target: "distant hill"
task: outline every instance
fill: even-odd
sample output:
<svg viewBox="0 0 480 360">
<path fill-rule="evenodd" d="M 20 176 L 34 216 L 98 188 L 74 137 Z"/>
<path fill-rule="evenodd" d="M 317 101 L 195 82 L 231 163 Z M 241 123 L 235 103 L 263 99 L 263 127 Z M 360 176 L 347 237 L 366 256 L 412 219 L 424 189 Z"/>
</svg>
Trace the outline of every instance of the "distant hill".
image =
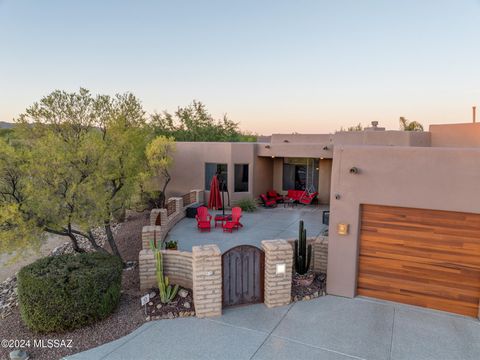
<svg viewBox="0 0 480 360">
<path fill-rule="evenodd" d="M 12 123 L 1 121 L 0 122 L 0 129 L 8 129 L 13 128 L 14 124 Z"/>
</svg>

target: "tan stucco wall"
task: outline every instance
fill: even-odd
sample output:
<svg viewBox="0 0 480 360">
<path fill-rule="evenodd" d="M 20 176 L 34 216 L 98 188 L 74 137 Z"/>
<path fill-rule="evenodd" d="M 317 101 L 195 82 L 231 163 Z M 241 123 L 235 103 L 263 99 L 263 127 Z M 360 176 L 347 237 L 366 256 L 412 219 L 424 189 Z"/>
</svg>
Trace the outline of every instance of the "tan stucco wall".
<svg viewBox="0 0 480 360">
<path fill-rule="evenodd" d="M 262 157 L 257 157 L 254 164 L 254 170 L 253 175 L 255 178 L 253 182 L 254 185 L 253 194 L 254 197 L 258 197 L 261 193 L 265 193 L 269 190 L 274 188 L 273 183 L 273 167 L 274 159 L 270 158 Z"/>
<path fill-rule="evenodd" d="M 333 140 L 334 146 L 345 145 L 366 145 L 389 146 L 422 146 L 420 147 L 430 146 L 430 132 L 420 132 L 400 131 L 390 130 L 388 131 L 350 131 L 352 132 L 344 131 L 335 133 Z"/>
<path fill-rule="evenodd" d="M 432 146 L 437 147 L 480 147 L 480 123 L 465 123 L 461 124 L 431 125 L 429 129 L 431 137 Z"/>
<path fill-rule="evenodd" d="M 465 149 L 405 147 L 355 146 L 338 146 L 335 148 L 332 175 L 332 188 L 331 192 L 327 291 L 331 294 L 350 297 L 355 296 L 356 289 L 360 203 L 373 204 L 454 211 L 480 213 L 480 149 Z M 336 234 L 336 226 L 339 222 L 350 224 L 350 233 L 344 237 Z M 360 169 L 359 174 L 354 175 L 349 173 L 351 166 Z M 337 201 L 334 194 L 338 194 L 342 197 Z"/>
<path fill-rule="evenodd" d="M 332 163 L 332 159 L 320 159 L 319 164 L 319 169 L 318 200 L 320 204 L 324 204 L 326 205 L 330 203 L 330 193 L 331 179 Z"/>
<path fill-rule="evenodd" d="M 169 197 L 181 195 L 194 188 L 205 189 L 205 163 L 226 163 L 228 166 L 228 187 L 230 191 L 231 203 L 245 197 L 252 197 L 254 177 L 253 177 L 255 154 L 255 144 L 251 143 L 217 143 L 195 142 L 178 142 L 173 164 L 171 171 L 172 180 L 167 189 L 167 198 Z M 249 192 L 234 193 L 234 164 L 243 164 L 249 162 Z M 208 199 L 209 192 L 206 192 L 206 199 Z"/>
<path fill-rule="evenodd" d="M 282 194 L 286 194 L 287 192 L 282 190 L 283 186 L 283 158 L 276 158 L 272 160 L 274 160 L 273 177 L 273 188 L 277 191 Z"/>
</svg>

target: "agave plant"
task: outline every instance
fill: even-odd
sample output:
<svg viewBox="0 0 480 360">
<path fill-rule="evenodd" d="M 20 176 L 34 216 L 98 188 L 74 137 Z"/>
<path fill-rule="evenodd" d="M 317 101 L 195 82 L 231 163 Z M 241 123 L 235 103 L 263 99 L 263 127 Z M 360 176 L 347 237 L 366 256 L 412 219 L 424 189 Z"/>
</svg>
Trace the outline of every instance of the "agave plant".
<svg viewBox="0 0 480 360">
<path fill-rule="evenodd" d="M 156 245 L 152 239 L 150 242 L 150 247 L 154 253 L 156 262 L 156 275 L 159 291 L 160 301 L 164 304 L 168 303 L 174 299 L 180 287 L 177 285 L 172 286 L 169 282 L 168 276 L 164 276 L 163 269 L 163 256 L 161 251 Z"/>
</svg>

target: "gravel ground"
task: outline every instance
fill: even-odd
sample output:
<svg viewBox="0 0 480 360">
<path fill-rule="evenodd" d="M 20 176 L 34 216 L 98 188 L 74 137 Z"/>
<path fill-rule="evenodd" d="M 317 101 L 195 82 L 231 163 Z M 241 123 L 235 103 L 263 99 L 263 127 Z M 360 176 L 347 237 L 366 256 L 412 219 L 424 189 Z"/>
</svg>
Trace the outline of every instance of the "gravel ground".
<svg viewBox="0 0 480 360">
<path fill-rule="evenodd" d="M 98 346 L 107 342 L 117 339 L 130 333 L 146 321 L 143 308 L 139 304 L 139 284 L 138 267 L 129 270 L 125 270 L 122 279 L 122 295 L 120 303 L 115 312 L 106 319 L 93 325 L 65 333 L 58 334 L 54 333 L 43 335 L 33 333 L 24 326 L 17 308 L 13 309 L 12 314 L 4 319 L 0 320 L 0 340 L 6 339 L 30 341 L 30 347 L 23 348 L 30 354 L 30 359 L 53 360 Z M 125 261 L 138 261 L 138 254 L 141 248 L 141 230 L 143 226 L 148 224 L 148 212 L 138 214 L 133 214 L 121 225 L 121 229 L 116 236 L 117 243 L 120 252 Z M 49 348 L 33 347 L 33 340 L 48 340 L 50 339 L 71 341 L 71 347 Z M 12 349 L 0 347 L 0 359 L 9 359 L 9 353 Z"/>
</svg>

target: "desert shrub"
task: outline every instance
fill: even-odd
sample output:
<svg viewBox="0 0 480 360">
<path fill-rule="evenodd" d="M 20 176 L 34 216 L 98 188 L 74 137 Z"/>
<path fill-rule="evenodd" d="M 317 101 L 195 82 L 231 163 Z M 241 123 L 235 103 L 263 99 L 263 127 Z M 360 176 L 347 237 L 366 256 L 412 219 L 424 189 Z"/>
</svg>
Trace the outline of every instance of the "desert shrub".
<svg viewBox="0 0 480 360">
<path fill-rule="evenodd" d="M 255 200 L 249 198 L 245 198 L 240 200 L 234 205 L 239 207 L 243 210 L 241 211 L 249 212 L 253 212 L 256 210 L 257 206 Z"/>
<path fill-rule="evenodd" d="M 83 253 L 46 257 L 22 268 L 18 275 L 18 290 L 20 313 L 25 324 L 32 330 L 38 332 L 66 331 L 88 325 L 104 318 L 113 312 L 119 303 L 121 287 L 122 263 L 119 258 L 105 253 Z"/>
</svg>

